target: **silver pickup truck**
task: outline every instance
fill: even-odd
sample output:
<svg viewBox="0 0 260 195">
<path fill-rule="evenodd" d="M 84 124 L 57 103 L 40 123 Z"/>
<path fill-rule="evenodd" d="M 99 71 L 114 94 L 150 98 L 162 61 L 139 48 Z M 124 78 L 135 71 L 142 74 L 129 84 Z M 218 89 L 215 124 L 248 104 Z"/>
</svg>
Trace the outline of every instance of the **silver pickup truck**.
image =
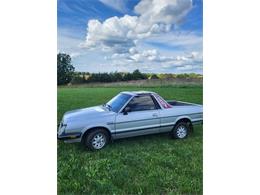
<svg viewBox="0 0 260 195">
<path fill-rule="evenodd" d="M 201 105 L 177 101 L 166 101 L 160 96 L 154 92 L 142 91 L 135 91 L 133 92 L 122 92 L 120 93 L 105 104 L 97 106 L 70 111 L 65 113 L 59 125 L 58 132 L 58 139 L 63 140 L 66 142 L 80 142 L 85 146 L 92 150 L 97 150 L 101 149 L 111 140 L 135 136 L 159 133 L 170 132 L 170 134 L 173 138 L 182 139 L 186 138 L 191 130 L 193 129 L 193 125 L 202 123 L 203 117 L 203 109 Z"/>
</svg>

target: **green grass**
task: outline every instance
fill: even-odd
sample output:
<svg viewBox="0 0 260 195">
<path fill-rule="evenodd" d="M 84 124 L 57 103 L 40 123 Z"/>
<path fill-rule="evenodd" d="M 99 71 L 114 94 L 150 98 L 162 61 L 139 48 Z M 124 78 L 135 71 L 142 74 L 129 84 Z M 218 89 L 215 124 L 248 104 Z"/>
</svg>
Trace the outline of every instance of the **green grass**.
<svg viewBox="0 0 260 195">
<path fill-rule="evenodd" d="M 61 194 L 202 194 L 202 136 L 203 138 L 202 126 L 197 126 L 192 134 L 186 140 L 171 140 L 167 134 L 161 134 L 137 137 L 117 140 L 107 146 L 103 150 L 96 152 L 92 152 L 84 148 L 79 143 L 71 144 L 66 144 L 60 141 L 58 143 L 58 193 Z M 64 112 L 74 109 L 102 104 L 121 91 L 142 90 L 149 90 L 158 92 L 163 98 L 187 101 L 202 104 L 202 87 L 195 87 L 163 87 L 137 88 L 131 87 L 123 88 L 119 87 L 111 88 L 89 88 L 85 87 L 71 88 L 58 88 L 58 120 L 61 119 Z"/>
</svg>

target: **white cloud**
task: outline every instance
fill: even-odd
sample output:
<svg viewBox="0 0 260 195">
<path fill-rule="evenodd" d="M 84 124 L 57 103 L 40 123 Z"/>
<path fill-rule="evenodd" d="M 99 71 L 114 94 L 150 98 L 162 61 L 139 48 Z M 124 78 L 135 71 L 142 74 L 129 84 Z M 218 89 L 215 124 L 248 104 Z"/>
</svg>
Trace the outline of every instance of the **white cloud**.
<svg viewBox="0 0 260 195">
<path fill-rule="evenodd" d="M 137 51 L 136 47 L 133 47 L 129 49 L 129 53 L 131 54 L 135 54 L 139 52 Z"/>
<path fill-rule="evenodd" d="M 135 12 L 140 15 L 140 20 L 141 24 L 153 24 L 162 23 L 167 25 L 171 25 L 172 24 L 177 23 L 189 12 L 192 7 L 192 1 L 190 0 L 143 0 L 138 4 L 137 4 L 135 8 Z"/>
<path fill-rule="evenodd" d="M 133 16 L 125 15 L 122 17 L 112 17 L 107 19 L 103 22 L 96 20 L 89 20 L 88 23 L 86 40 L 84 46 L 89 49 L 101 49 L 105 51 L 111 51 L 115 53 L 124 53 L 129 52 L 129 48 L 135 47 L 139 40 L 149 37 L 152 35 L 160 33 L 165 33 L 170 31 L 172 25 L 177 23 L 181 21 L 182 19 L 190 10 L 192 6 L 192 0 L 142 0 L 134 7 L 135 11 L 138 16 Z M 101 1 L 108 2 L 110 1 L 105 0 Z"/>
<path fill-rule="evenodd" d="M 130 16 L 126 15 L 123 17 L 119 18 L 115 16 L 110 18 L 106 20 L 102 23 L 97 20 L 89 20 L 88 24 L 86 41 L 84 45 L 82 45 L 89 49 L 101 49 L 105 51 L 108 50 L 112 50 L 116 53 L 123 53 L 128 52 L 129 48 L 134 47 L 135 45 L 134 39 L 131 28 L 133 30 L 136 25 L 137 16 Z"/>
<path fill-rule="evenodd" d="M 127 12 L 126 1 L 120 0 L 98 0 L 107 6 L 112 8 L 122 13 L 123 13 Z"/>
<path fill-rule="evenodd" d="M 70 37 L 69 33 L 63 32 L 61 36 L 62 40 L 58 41 L 58 46 L 59 50 L 69 53 L 72 57 L 77 70 L 82 71 L 98 72 L 123 71 L 131 71 L 138 69 L 144 72 L 183 72 L 196 71 L 201 72 L 202 68 L 202 36 L 193 32 L 181 31 L 178 32 L 173 26 L 181 21 L 190 9 L 192 5 L 190 0 L 141 0 L 134 10 L 137 15 L 135 16 L 124 15 L 123 17 L 110 17 L 102 22 L 98 20 L 88 20 L 86 41 L 82 44 L 83 48 L 78 46 L 81 40 Z M 114 0 L 101 0 L 108 3 Z"/>
<path fill-rule="evenodd" d="M 183 65 L 185 66 L 177 67 L 177 71 L 178 70 L 184 71 L 191 70 L 193 69 L 193 66 L 191 65 Z"/>
<path fill-rule="evenodd" d="M 191 50 L 198 50 L 202 49 L 203 37 L 200 35 L 193 32 L 182 31 L 178 31 L 176 32 L 172 32 L 165 34 L 163 35 L 165 36 L 154 35 L 150 37 L 149 37 L 144 41 L 147 43 L 153 43 L 162 45 L 170 47 L 180 47 Z"/>
<path fill-rule="evenodd" d="M 82 54 L 78 52 L 72 52 L 69 54 L 71 58 L 75 58 L 81 56 Z"/>
<path fill-rule="evenodd" d="M 158 51 L 154 49 L 150 49 L 152 50 L 145 50 L 140 53 L 136 50 L 134 51 L 136 52 L 131 54 L 133 55 L 129 55 L 128 59 L 130 59 L 136 62 L 142 62 L 147 60 L 149 61 L 153 61 L 158 58 Z"/>
<path fill-rule="evenodd" d="M 144 69 L 144 66 L 149 64 L 151 68 L 151 70 L 147 67 L 145 71 L 150 70 L 150 71 L 154 68 L 152 68 L 153 65 L 158 67 L 157 70 L 163 70 L 175 68 L 178 70 L 185 70 L 185 67 L 188 71 L 188 67 L 192 66 L 192 68 L 197 67 L 202 65 L 203 58 L 202 57 L 202 53 L 201 53 L 197 51 L 193 51 L 188 53 L 184 53 L 183 55 L 173 55 L 167 56 L 163 55 L 158 51 L 155 49 L 151 49 L 139 51 L 138 52 L 137 48 L 131 48 L 129 53 L 118 54 L 116 53 L 114 54 L 110 57 L 106 57 L 106 60 L 110 60 L 109 64 L 110 63 L 118 65 L 118 64 L 123 65 L 127 65 L 131 64 L 140 69 Z"/>
</svg>

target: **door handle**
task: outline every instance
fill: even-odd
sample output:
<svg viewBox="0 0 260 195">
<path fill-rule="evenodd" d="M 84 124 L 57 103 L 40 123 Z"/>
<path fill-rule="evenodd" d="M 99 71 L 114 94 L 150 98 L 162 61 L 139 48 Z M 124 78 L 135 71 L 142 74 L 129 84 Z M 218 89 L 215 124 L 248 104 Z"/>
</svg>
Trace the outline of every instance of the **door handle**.
<svg viewBox="0 0 260 195">
<path fill-rule="evenodd" d="M 154 117 L 158 117 L 158 114 L 155 113 L 151 115 Z"/>
</svg>

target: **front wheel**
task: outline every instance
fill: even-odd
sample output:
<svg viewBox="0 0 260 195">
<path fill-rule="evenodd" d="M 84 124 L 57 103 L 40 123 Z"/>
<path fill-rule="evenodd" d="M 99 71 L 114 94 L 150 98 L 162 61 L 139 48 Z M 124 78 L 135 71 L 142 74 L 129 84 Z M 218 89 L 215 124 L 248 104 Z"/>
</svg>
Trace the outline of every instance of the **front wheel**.
<svg viewBox="0 0 260 195">
<path fill-rule="evenodd" d="M 173 129 L 172 133 L 172 137 L 176 139 L 183 139 L 187 137 L 191 129 L 189 123 L 185 122 L 180 122 L 178 123 L 177 124 Z"/>
<path fill-rule="evenodd" d="M 101 129 L 96 129 L 88 134 L 83 140 L 83 145 L 94 151 L 95 150 L 99 150 L 105 147 L 109 140 L 109 138 L 108 134 L 105 130 Z"/>
</svg>

